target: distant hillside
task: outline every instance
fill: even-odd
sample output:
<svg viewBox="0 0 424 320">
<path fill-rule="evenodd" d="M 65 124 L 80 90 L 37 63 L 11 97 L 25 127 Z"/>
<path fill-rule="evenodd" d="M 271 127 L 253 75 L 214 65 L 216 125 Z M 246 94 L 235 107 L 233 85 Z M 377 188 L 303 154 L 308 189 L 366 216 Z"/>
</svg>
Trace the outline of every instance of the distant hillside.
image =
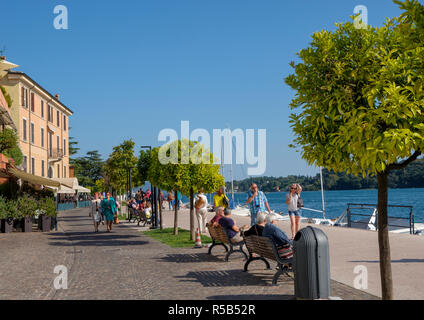
<svg viewBox="0 0 424 320">
<path fill-rule="evenodd" d="M 273 192 L 278 191 L 287 192 L 289 187 L 293 183 L 300 183 L 305 191 L 315 191 L 320 190 L 320 177 L 318 173 L 315 177 L 301 176 L 275 177 L 261 177 L 251 178 L 240 181 L 234 181 L 234 190 L 240 192 L 246 192 L 252 182 L 257 183 L 261 190 L 265 192 Z M 323 169 L 324 190 L 346 190 L 373 189 L 377 189 L 377 177 L 369 177 L 363 178 L 341 173 L 337 173 Z M 397 171 L 392 171 L 389 175 L 388 183 L 390 188 L 424 188 L 424 160 L 417 160 L 404 169 Z M 231 189 L 231 183 L 227 181 L 227 190 Z"/>
</svg>

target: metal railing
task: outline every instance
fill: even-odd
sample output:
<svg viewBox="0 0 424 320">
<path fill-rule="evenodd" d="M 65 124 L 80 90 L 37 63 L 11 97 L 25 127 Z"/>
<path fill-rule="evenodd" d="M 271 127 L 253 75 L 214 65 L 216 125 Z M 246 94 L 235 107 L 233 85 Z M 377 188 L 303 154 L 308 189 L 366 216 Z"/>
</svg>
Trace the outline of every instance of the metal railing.
<svg viewBox="0 0 424 320">
<path fill-rule="evenodd" d="M 340 217 L 336 223 L 337 225 L 347 224 L 347 227 L 352 227 L 352 224 L 362 224 L 367 225 L 369 229 L 371 225 L 375 226 L 375 230 L 378 230 L 378 218 L 377 205 L 371 204 L 366 204 L 348 203 L 347 208 L 343 215 Z M 392 216 L 388 215 L 388 226 L 393 228 L 405 228 L 409 226 L 410 234 L 415 234 L 415 217 L 413 211 L 413 206 L 393 205 L 388 205 L 387 208 L 404 208 L 409 209 L 409 213 L 408 217 Z M 353 210 L 373 210 L 373 214 L 365 214 L 353 212 Z M 352 217 L 365 217 L 361 220 L 353 220 Z M 402 221 L 408 222 L 404 224 L 398 224 Z"/>
<path fill-rule="evenodd" d="M 64 154 L 63 149 L 53 148 L 51 149 L 49 149 L 49 158 L 52 159 L 60 159 L 64 157 Z"/>
</svg>

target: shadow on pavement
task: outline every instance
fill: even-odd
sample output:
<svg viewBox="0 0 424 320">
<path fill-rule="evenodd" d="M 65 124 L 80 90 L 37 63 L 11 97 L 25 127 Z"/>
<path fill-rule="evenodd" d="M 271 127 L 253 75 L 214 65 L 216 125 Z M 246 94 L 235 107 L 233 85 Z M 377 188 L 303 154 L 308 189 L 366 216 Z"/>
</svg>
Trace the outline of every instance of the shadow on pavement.
<svg viewBox="0 0 424 320">
<path fill-rule="evenodd" d="M 148 241 L 144 241 L 140 240 L 137 241 L 128 239 L 135 239 L 140 238 L 136 235 L 125 235 L 112 232 L 108 233 L 104 231 L 99 233 L 89 232 L 77 232 L 59 233 L 55 233 L 49 234 L 51 239 L 49 245 L 56 246 L 129 246 L 144 245 L 149 243 Z"/>
<path fill-rule="evenodd" d="M 191 254 L 169 254 L 164 257 L 157 258 L 158 260 L 162 260 L 166 262 L 182 263 L 205 262 L 223 262 L 224 260 L 211 255 L 209 255 L 206 253 L 195 253 Z"/>
<path fill-rule="evenodd" d="M 178 276 L 175 278 L 185 279 L 181 282 L 198 282 L 205 287 L 228 287 L 261 286 L 267 286 L 271 285 L 272 276 L 270 273 L 268 281 L 267 281 L 261 277 L 259 277 L 250 273 L 246 273 L 241 270 L 223 270 L 221 271 L 200 271 L 190 272 L 184 276 Z M 279 282 L 290 282 L 292 285 L 292 280 L 285 277 L 281 276 Z"/>
<path fill-rule="evenodd" d="M 105 246 L 137 246 L 142 245 L 149 244 L 148 242 L 144 241 L 117 241 L 112 239 L 108 239 L 106 240 L 102 240 L 98 241 L 92 240 L 93 241 L 62 242 L 59 241 L 55 242 L 50 242 L 49 245 L 54 246 L 72 247 L 73 246 L 90 246 L 94 247 Z"/>
</svg>

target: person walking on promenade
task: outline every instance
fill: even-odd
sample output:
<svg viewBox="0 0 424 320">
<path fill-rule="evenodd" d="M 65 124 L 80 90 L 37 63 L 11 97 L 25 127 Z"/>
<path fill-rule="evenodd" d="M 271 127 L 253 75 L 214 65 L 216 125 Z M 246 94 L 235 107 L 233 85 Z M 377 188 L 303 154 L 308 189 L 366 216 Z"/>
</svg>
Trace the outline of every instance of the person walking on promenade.
<svg viewBox="0 0 424 320">
<path fill-rule="evenodd" d="M 174 202 L 174 197 L 172 192 L 168 192 L 167 200 L 168 202 L 169 210 L 173 210 L 174 206 L 173 208 L 174 205 L 173 200 Z"/>
<path fill-rule="evenodd" d="M 214 195 L 213 200 L 213 210 L 215 211 L 217 207 L 229 208 L 229 201 L 227 196 L 225 195 L 223 187 L 220 187 L 217 192 L 218 193 Z"/>
<path fill-rule="evenodd" d="M 152 200 L 150 198 L 151 194 L 150 189 L 147 189 L 147 190 L 145 194 L 145 200 L 146 198 L 148 202 L 149 201 Z"/>
<path fill-rule="evenodd" d="M 100 193 L 98 193 L 98 201 L 99 199 L 98 207 L 101 219 L 102 226 L 103 225 L 105 225 L 104 220 L 105 222 L 105 217 L 104 212 L 101 206 L 101 202 L 102 202 L 104 198 L 102 194 Z"/>
<path fill-rule="evenodd" d="M 112 225 L 114 221 L 115 214 L 117 213 L 116 203 L 110 192 L 107 192 L 106 197 L 106 198 L 102 200 L 101 205 L 103 211 L 105 215 L 107 227 L 107 231 L 110 232 L 112 229 Z"/>
<path fill-rule="evenodd" d="M 101 198 L 100 200 L 101 195 L 96 193 L 95 196 L 94 200 L 92 201 L 91 208 L 91 215 L 93 220 L 94 226 L 94 232 L 98 232 L 98 228 L 102 220 L 101 211 Z"/>
<path fill-rule="evenodd" d="M 160 191 L 159 196 L 159 200 L 160 208 L 163 209 L 164 209 L 163 202 L 164 204 L 165 199 L 164 195 L 162 191 Z"/>
<path fill-rule="evenodd" d="M 248 198 L 244 205 L 250 204 L 251 224 L 251 226 L 254 226 L 256 222 L 257 215 L 259 212 L 263 212 L 268 211 L 268 213 L 271 213 L 271 210 L 269 206 L 268 201 L 264 193 L 258 189 L 258 188 L 257 184 L 253 183 L 252 183 L 249 190 L 248 194 Z"/>
<path fill-rule="evenodd" d="M 203 193 L 203 189 L 200 189 L 200 191 L 196 197 L 195 200 L 195 204 L 196 214 L 198 222 L 198 226 L 201 233 L 206 233 L 206 223 L 207 207 L 208 203 L 207 198 Z"/>
<path fill-rule="evenodd" d="M 300 226 L 300 211 L 298 207 L 298 202 L 299 198 L 298 191 L 298 185 L 293 183 L 290 187 L 290 189 L 289 193 L 286 197 L 286 203 L 288 206 L 288 213 L 290 218 L 291 224 L 291 233 L 292 233 L 291 237 L 292 241 L 299 230 Z"/>
</svg>

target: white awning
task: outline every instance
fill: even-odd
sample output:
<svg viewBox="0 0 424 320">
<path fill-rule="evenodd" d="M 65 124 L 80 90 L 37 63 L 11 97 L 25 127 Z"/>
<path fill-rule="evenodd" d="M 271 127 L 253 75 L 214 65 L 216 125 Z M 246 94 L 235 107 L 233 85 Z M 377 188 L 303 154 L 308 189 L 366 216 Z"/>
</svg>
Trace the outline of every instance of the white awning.
<svg viewBox="0 0 424 320">
<path fill-rule="evenodd" d="M 75 189 L 79 192 L 77 193 L 91 193 L 91 190 L 81 186 L 79 186 Z"/>
<path fill-rule="evenodd" d="M 59 188 L 51 188 L 53 189 L 55 194 L 75 194 L 75 190 L 74 190 L 63 185 L 60 185 L 62 186 L 58 189 Z"/>
</svg>

